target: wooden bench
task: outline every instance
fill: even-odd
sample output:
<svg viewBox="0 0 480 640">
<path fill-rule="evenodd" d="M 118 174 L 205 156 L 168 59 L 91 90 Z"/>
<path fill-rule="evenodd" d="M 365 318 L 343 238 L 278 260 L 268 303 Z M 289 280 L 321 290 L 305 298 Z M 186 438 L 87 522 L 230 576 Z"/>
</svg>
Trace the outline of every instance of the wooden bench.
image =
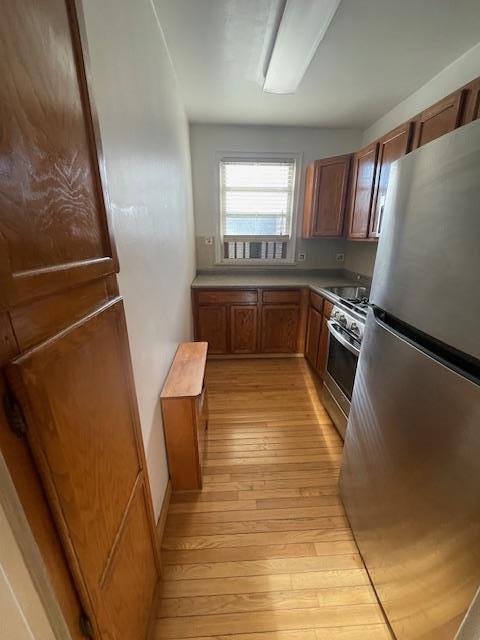
<svg viewBox="0 0 480 640">
<path fill-rule="evenodd" d="M 208 407 L 204 381 L 208 342 L 189 342 L 180 344 L 161 393 L 161 403 L 169 469 L 173 490 L 201 489 L 205 436 L 208 423 Z"/>
</svg>

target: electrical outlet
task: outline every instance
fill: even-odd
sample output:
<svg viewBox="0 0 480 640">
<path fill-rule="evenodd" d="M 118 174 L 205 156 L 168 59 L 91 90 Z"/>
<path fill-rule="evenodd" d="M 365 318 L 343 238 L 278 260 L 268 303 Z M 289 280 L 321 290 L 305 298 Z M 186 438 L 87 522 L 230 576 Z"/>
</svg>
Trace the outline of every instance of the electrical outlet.
<svg viewBox="0 0 480 640">
<path fill-rule="evenodd" d="M 297 260 L 300 261 L 305 261 L 306 258 L 306 254 L 304 253 L 299 253 L 297 257 Z"/>
<path fill-rule="evenodd" d="M 207 236 L 209 237 L 205 237 L 205 245 L 213 245 L 213 242 L 214 240 L 212 236 Z"/>
<path fill-rule="evenodd" d="M 345 254 L 343 253 L 337 253 L 336 256 L 336 261 L 339 262 L 344 262 L 345 256 Z"/>
</svg>

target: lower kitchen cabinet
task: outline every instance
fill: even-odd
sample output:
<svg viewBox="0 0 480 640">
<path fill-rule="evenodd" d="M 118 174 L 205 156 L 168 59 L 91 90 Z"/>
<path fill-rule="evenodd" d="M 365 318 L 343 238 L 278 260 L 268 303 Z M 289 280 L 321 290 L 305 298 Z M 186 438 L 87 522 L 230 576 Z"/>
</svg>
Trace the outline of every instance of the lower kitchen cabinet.
<svg viewBox="0 0 480 640">
<path fill-rule="evenodd" d="M 322 319 L 322 324 L 320 336 L 319 346 L 316 365 L 316 369 L 319 375 L 323 381 L 325 374 L 328 356 L 329 331 L 328 330 L 328 318 L 325 314 Z"/>
<path fill-rule="evenodd" d="M 223 354 L 227 353 L 227 306 L 216 305 L 216 306 L 198 306 L 196 329 L 196 340 L 200 341 L 209 342 L 209 354 Z"/>
<path fill-rule="evenodd" d="M 322 327 L 322 314 L 313 307 L 309 308 L 305 353 L 305 357 L 314 368 L 316 368 L 317 358 Z"/>
<path fill-rule="evenodd" d="M 194 289 L 192 295 L 194 312 L 195 340 L 209 342 L 209 355 L 222 355 L 226 354 L 241 355 L 264 353 L 268 354 L 295 353 L 304 351 L 303 339 L 305 335 L 306 315 L 306 288 L 274 289 L 231 289 Z"/>
<path fill-rule="evenodd" d="M 310 292 L 310 305 L 308 313 L 308 324 L 305 351 L 305 356 L 309 363 L 317 372 L 319 376 L 323 379 L 326 368 L 328 353 L 328 327 L 327 323 L 333 306 L 328 300 L 325 300 L 317 294 Z"/>
<path fill-rule="evenodd" d="M 296 353 L 297 347 L 300 313 L 300 309 L 299 305 L 285 304 L 262 305 L 261 332 L 261 353 Z"/>
<path fill-rule="evenodd" d="M 232 305 L 230 308 L 230 351 L 234 354 L 246 354 L 255 353 L 257 349 L 258 322 L 257 321 L 258 313 L 257 306 L 251 305 Z"/>
</svg>

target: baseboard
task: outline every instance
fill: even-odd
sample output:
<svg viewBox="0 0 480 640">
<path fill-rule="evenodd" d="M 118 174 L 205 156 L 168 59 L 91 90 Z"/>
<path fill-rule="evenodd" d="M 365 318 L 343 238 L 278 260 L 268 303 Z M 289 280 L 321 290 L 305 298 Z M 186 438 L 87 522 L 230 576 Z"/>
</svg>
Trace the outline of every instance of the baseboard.
<svg viewBox="0 0 480 640">
<path fill-rule="evenodd" d="M 164 496 L 160 513 L 157 523 L 156 528 L 156 535 L 158 554 L 160 558 L 160 562 L 162 565 L 162 545 L 166 521 L 171 498 L 172 490 L 171 480 L 169 478 L 167 485 Z"/>
<path fill-rule="evenodd" d="M 208 355 L 207 359 L 212 360 L 232 360 L 253 359 L 257 359 L 300 358 L 304 357 L 304 353 L 281 353 L 263 354 L 253 353 L 251 354 L 228 354 Z"/>
</svg>

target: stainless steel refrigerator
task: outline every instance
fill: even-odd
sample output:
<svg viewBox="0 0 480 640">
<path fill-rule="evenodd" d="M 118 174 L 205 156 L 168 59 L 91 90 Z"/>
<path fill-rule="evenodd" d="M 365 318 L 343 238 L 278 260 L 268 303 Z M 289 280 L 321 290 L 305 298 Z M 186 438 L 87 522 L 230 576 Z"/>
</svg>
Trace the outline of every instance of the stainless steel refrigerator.
<svg viewBox="0 0 480 640">
<path fill-rule="evenodd" d="M 457 130 L 405 156 L 393 165 L 374 273 L 367 322 L 356 375 L 341 472 L 341 492 L 351 526 L 380 601 L 397 639 L 453 639 L 480 582 L 480 120 Z"/>
</svg>

